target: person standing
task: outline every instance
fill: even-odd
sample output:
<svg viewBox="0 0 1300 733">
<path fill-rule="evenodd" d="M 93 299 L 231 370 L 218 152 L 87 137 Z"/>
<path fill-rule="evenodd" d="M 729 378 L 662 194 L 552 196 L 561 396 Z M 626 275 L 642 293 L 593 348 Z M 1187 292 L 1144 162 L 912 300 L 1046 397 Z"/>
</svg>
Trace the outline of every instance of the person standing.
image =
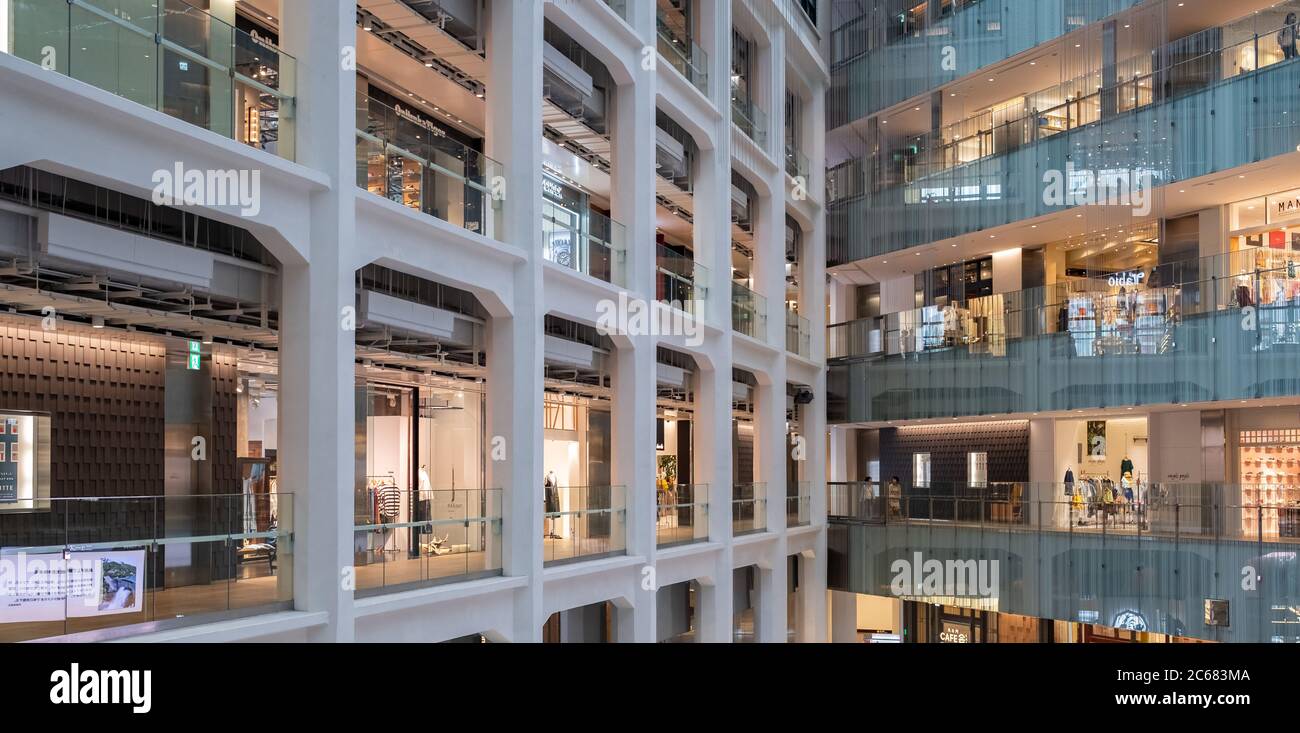
<svg viewBox="0 0 1300 733">
<path fill-rule="evenodd" d="M 1297 13 L 1291 12 L 1286 16 L 1284 25 L 1277 34 L 1277 40 L 1282 51 L 1285 59 L 1292 59 L 1297 57 Z"/>
<path fill-rule="evenodd" d="M 890 518 L 898 518 L 902 516 L 901 505 L 901 484 L 897 475 L 891 477 L 887 487 L 888 512 Z"/>
</svg>

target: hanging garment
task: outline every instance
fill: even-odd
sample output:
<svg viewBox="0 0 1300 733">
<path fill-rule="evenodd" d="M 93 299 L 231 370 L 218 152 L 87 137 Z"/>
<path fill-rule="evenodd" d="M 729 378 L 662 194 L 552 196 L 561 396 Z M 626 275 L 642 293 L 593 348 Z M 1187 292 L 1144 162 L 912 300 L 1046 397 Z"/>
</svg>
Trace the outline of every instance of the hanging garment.
<svg viewBox="0 0 1300 733">
<path fill-rule="evenodd" d="M 545 512 L 550 513 L 558 513 L 560 510 L 560 505 L 557 488 L 551 480 L 547 479 L 544 483 L 544 494 Z"/>
<path fill-rule="evenodd" d="M 390 484 L 377 490 L 376 494 L 378 507 L 381 520 L 385 522 L 395 521 L 400 515 L 401 493 L 399 488 Z"/>
<path fill-rule="evenodd" d="M 1134 463 L 1127 457 L 1121 460 L 1120 469 L 1121 477 L 1125 474 L 1131 474 L 1134 470 Z"/>
</svg>

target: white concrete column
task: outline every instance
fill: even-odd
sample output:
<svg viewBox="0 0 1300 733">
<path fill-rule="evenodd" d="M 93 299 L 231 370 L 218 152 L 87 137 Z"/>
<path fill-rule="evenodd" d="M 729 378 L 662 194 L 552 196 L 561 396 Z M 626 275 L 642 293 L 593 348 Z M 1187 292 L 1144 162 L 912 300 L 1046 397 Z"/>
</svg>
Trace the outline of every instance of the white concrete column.
<svg viewBox="0 0 1300 733">
<path fill-rule="evenodd" d="M 511 283 L 515 310 L 512 317 L 492 318 L 488 325 L 488 413 L 490 442 L 500 436 L 505 442 L 504 461 L 489 461 L 489 485 L 503 489 L 503 564 L 505 575 L 530 577 L 530 584 L 516 591 L 514 641 L 540 641 L 544 621 L 542 598 L 542 522 L 543 444 L 540 438 L 542 429 L 543 309 L 540 245 L 541 137 L 542 3 L 500 2 L 488 4 L 487 156 L 503 163 L 505 182 L 503 225 L 506 242 L 527 251 L 530 260 L 515 267 Z"/>
<path fill-rule="evenodd" d="M 639 59 L 631 65 L 634 75 L 632 83 L 617 86 L 612 114 L 611 208 L 612 218 L 624 225 L 627 233 L 624 287 L 651 300 L 655 293 L 655 197 L 656 73 L 654 69 L 645 69 Z M 628 3 L 631 24 L 644 44 L 652 49 L 655 45 L 655 7 L 653 3 Z"/>
<path fill-rule="evenodd" d="M 649 566 L 653 564 L 656 546 L 655 524 L 657 513 L 657 496 L 655 484 L 655 422 L 656 370 L 654 339 L 648 336 L 637 336 L 619 344 L 615 354 L 613 379 L 612 474 L 614 484 L 624 487 L 626 506 L 626 539 L 628 556 L 641 556 Z M 632 607 L 618 609 L 618 641 L 655 642 L 656 606 L 655 587 L 639 582 L 635 588 Z"/>
<path fill-rule="evenodd" d="M 350 1 L 284 0 L 285 28 L 281 43 L 298 61 L 298 162 L 328 174 L 330 189 L 312 194 L 310 264 L 284 268 L 281 325 L 280 455 L 281 489 L 294 493 L 296 529 L 294 560 L 295 608 L 328 613 L 328 623 L 309 632 L 311 641 L 348 642 L 354 638 L 353 594 L 344 580 L 352 565 L 355 464 L 354 333 L 343 328 L 343 309 L 354 305 L 355 185 L 355 72 L 340 67 L 341 48 L 354 43 L 355 7 Z"/>
<path fill-rule="evenodd" d="M 1054 522 L 1054 526 L 1063 527 L 1068 523 L 1068 509 L 1064 502 L 1068 500 L 1062 489 L 1057 489 L 1056 482 L 1063 481 L 1064 471 L 1058 477 L 1055 456 L 1055 420 L 1046 418 L 1029 420 L 1029 486 L 1024 499 L 1030 504 L 1030 520 L 1035 523 L 1049 524 Z"/>
<path fill-rule="evenodd" d="M 805 233 L 802 260 L 801 301 L 803 316 L 809 320 L 812 336 L 811 359 L 823 365 L 811 389 L 814 394 L 813 402 L 803 408 L 802 419 L 806 452 L 802 478 L 810 483 L 810 514 L 812 524 L 821 527 L 812 558 L 803 558 L 804 565 L 801 569 L 801 606 L 799 636 L 800 641 L 823 642 L 827 640 L 826 617 L 827 552 L 826 521 L 827 440 L 828 436 L 826 384 L 827 380 L 825 342 L 827 312 L 826 243 L 825 211 L 820 206 L 814 216 L 814 225 Z M 804 114 L 805 146 L 809 138 L 808 129 L 825 129 L 825 87 L 817 86 Z M 805 149 L 811 160 L 824 161 L 824 135 L 811 136 L 812 146 Z M 816 166 L 809 173 L 811 191 L 824 191 L 824 168 Z"/>
<path fill-rule="evenodd" d="M 708 515 L 709 541 L 723 546 L 712 578 L 701 579 L 697 639 L 703 642 L 730 642 L 732 637 L 732 522 L 731 403 L 730 339 L 724 344 L 714 344 L 725 352 L 726 362 L 722 368 L 716 364 L 703 365 L 697 376 L 695 425 L 693 431 L 696 480 L 708 486 Z"/>
<path fill-rule="evenodd" d="M 760 376 L 755 402 L 755 457 L 757 481 L 761 483 L 766 501 L 767 532 L 775 534 L 769 553 L 758 569 L 756 606 L 755 611 L 756 639 L 761 642 L 778 643 L 786 641 L 787 613 L 787 586 L 786 543 L 784 531 L 786 527 L 787 456 L 785 357 L 779 355 L 771 364 L 767 373 Z"/>
<path fill-rule="evenodd" d="M 641 298 L 652 307 L 655 293 L 655 70 L 645 69 L 639 61 L 632 65 L 633 83 L 619 85 L 615 98 L 612 131 L 612 183 L 611 200 L 613 217 L 627 228 L 624 287 L 630 292 L 629 299 Z M 632 335 L 616 344 L 613 380 L 613 483 L 624 487 L 627 507 L 627 554 L 643 557 L 648 565 L 653 565 L 656 543 L 657 500 L 654 445 L 656 381 L 655 339 L 645 335 Z M 616 630 L 619 641 L 654 642 L 656 633 L 656 589 L 638 582 L 630 608 L 618 608 Z M 628 3 L 629 21 L 643 43 L 654 48 L 655 10 L 653 3 Z"/>
</svg>

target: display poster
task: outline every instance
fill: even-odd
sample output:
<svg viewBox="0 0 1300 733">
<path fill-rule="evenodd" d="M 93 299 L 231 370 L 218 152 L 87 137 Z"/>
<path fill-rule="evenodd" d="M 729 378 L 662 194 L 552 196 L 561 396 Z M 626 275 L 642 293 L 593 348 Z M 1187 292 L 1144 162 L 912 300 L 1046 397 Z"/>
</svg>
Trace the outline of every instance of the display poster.
<svg viewBox="0 0 1300 733">
<path fill-rule="evenodd" d="M 96 617 L 141 612 L 145 587 L 145 550 L 106 550 L 62 553 L 0 555 L 0 623 L 59 621 L 68 618 Z"/>
<path fill-rule="evenodd" d="M 34 418 L 29 415 L 0 414 L 0 505 L 16 503 L 21 499 L 32 499 L 34 479 L 30 457 L 33 451 L 34 432 Z"/>
<path fill-rule="evenodd" d="M 1086 427 L 1087 445 L 1087 453 L 1090 460 L 1104 460 L 1107 454 L 1106 447 L 1106 421 L 1087 421 Z"/>
</svg>

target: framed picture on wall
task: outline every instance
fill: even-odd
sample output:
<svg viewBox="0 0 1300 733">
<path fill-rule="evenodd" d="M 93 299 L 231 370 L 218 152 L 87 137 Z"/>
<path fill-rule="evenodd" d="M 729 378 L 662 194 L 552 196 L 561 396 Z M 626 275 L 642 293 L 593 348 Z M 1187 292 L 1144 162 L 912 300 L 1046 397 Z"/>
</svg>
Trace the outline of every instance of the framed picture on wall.
<svg viewBox="0 0 1300 733">
<path fill-rule="evenodd" d="M 1087 447 L 1088 460 L 1099 461 L 1106 460 L 1106 421 L 1088 421 L 1086 425 Z"/>
</svg>

